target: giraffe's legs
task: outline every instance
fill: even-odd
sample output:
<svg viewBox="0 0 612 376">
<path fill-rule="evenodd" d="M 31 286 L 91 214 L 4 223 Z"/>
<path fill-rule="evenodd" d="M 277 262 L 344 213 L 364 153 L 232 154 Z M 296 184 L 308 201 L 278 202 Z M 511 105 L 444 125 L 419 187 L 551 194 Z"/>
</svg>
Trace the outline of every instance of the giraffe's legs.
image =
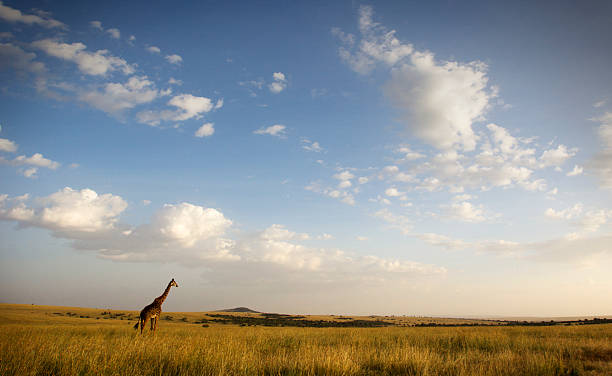
<svg viewBox="0 0 612 376">
<path fill-rule="evenodd" d="M 154 323 L 156 319 L 156 317 L 151 317 L 151 321 L 150 322 L 151 326 L 150 330 L 153 331 L 154 329 Z"/>
<path fill-rule="evenodd" d="M 145 318 L 141 318 L 141 325 L 140 327 L 141 331 L 141 335 L 143 334 L 144 326 L 145 326 L 147 321 L 147 317 L 143 317 Z"/>
<path fill-rule="evenodd" d="M 154 334 L 157 328 L 158 320 L 159 317 L 156 317 L 155 319 L 154 332 Z"/>
</svg>

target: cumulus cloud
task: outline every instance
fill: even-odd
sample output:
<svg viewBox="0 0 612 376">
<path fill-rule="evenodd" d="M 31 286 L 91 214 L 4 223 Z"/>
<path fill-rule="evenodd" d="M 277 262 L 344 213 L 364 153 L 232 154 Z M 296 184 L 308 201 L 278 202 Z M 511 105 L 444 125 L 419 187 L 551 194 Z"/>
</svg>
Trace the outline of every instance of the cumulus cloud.
<svg viewBox="0 0 612 376">
<path fill-rule="evenodd" d="M 608 218 L 612 218 L 612 210 L 598 209 L 592 209 L 585 212 L 583 203 L 578 203 L 573 206 L 560 210 L 556 210 L 549 208 L 544 212 L 545 216 L 553 219 L 570 221 L 570 224 L 577 230 L 567 235 L 567 237 L 573 239 L 584 236 L 586 234 L 598 231 L 601 226 L 607 223 Z"/>
<path fill-rule="evenodd" d="M 194 96 L 190 94 L 181 94 L 170 99 L 167 104 L 176 108 L 176 110 L 170 110 L 154 111 L 152 110 L 139 112 L 137 115 L 138 120 L 142 123 L 154 126 L 158 125 L 163 121 L 184 121 L 194 118 L 198 119 L 202 117 L 204 113 L 207 113 L 214 109 L 213 103 L 210 98 Z"/>
<path fill-rule="evenodd" d="M 462 192 L 465 188 L 487 190 L 496 187 L 519 187 L 526 190 L 535 191 L 543 191 L 547 189 L 547 181 L 536 176 L 536 171 L 551 167 L 556 167 L 574 154 L 577 149 L 571 149 L 562 145 L 552 149 L 539 151 L 543 157 L 537 158 L 538 147 L 531 145 L 531 141 L 515 137 L 505 128 L 495 124 L 489 124 L 480 134 L 480 142 L 474 153 L 463 153 L 457 150 L 448 150 L 431 155 L 417 165 L 402 165 L 402 170 L 397 166 L 393 165 L 383 168 L 380 178 L 392 183 L 398 181 L 415 184 L 417 190 L 434 191 L 447 189 L 451 192 Z"/>
<path fill-rule="evenodd" d="M 138 105 L 148 103 L 157 98 L 161 94 L 155 87 L 154 83 L 145 76 L 140 77 L 131 76 L 126 83 L 106 83 L 101 90 L 82 91 L 79 95 L 80 100 L 89 104 L 93 107 L 108 113 L 115 114 L 127 109 L 130 109 Z"/>
<path fill-rule="evenodd" d="M 575 164 L 573 170 L 567 173 L 566 176 L 577 176 L 582 174 L 583 172 L 583 167 L 576 165 Z"/>
<path fill-rule="evenodd" d="M 24 226 L 36 226 L 50 229 L 57 236 L 71 240 L 74 249 L 95 252 L 102 258 L 126 262 L 177 262 L 194 267 L 206 267 L 209 271 L 208 278 L 216 278 L 220 284 L 224 275 L 258 276 L 258 281 L 270 280 L 287 282 L 297 277 L 304 282 L 315 280 L 324 283 L 359 280 L 366 282 L 373 280 L 394 280 L 426 275 L 440 275 L 446 272 L 446 268 L 411 261 L 350 254 L 338 249 L 314 248 L 301 244 L 311 238 L 308 234 L 292 231 L 279 224 L 274 224 L 253 234 L 245 234 L 234 240 L 226 236 L 233 223 L 221 211 L 187 203 L 165 205 L 156 212 L 149 223 L 134 227 L 118 224 L 118 217 L 127 205 L 121 197 L 109 194 L 99 195 L 89 188 L 78 191 L 66 188 L 47 197 L 35 200 L 31 206 L 29 196 L 10 198 L 6 195 L 0 195 L 0 219 L 17 222 Z"/>
<path fill-rule="evenodd" d="M 268 85 L 269 90 L 273 93 L 277 94 L 284 90 L 287 86 L 287 80 L 285 76 L 282 72 L 277 72 L 273 73 L 273 82 Z"/>
<path fill-rule="evenodd" d="M 425 158 L 425 155 L 421 153 L 413 151 L 409 146 L 403 145 L 402 145 L 395 150 L 396 153 L 403 155 L 403 157 L 396 162 L 400 163 L 399 162 L 411 161 L 419 159 Z"/>
<path fill-rule="evenodd" d="M 21 155 L 11 160 L 8 160 L 0 156 L 0 162 L 11 165 L 16 166 L 20 166 L 27 165 L 46 168 L 54 170 L 60 166 L 60 163 L 46 158 L 40 153 L 36 153 L 29 157 L 24 156 L 26 155 Z"/>
<path fill-rule="evenodd" d="M 86 45 L 79 42 L 70 44 L 51 39 L 44 39 L 33 42 L 31 45 L 45 52 L 49 55 L 57 58 L 73 62 L 77 65 L 80 71 L 89 75 L 104 75 L 109 72 L 119 70 L 125 74 L 130 74 L 134 73 L 134 67 L 130 65 L 124 60 L 118 57 L 109 54 L 108 50 L 99 50 L 93 53 L 86 51 Z"/>
<path fill-rule="evenodd" d="M 345 190 L 340 187 L 343 183 L 343 182 L 347 182 L 352 185 L 349 180 L 341 180 L 338 187 L 327 187 L 323 186 L 318 182 L 311 182 L 307 187 L 306 185 L 305 190 L 313 192 L 327 196 L 338 200 L 346 204 L 351 205 L 355 205 L 355 199 L 352 193 Z"/>
<path fill-rule="evenodd" d="M 385 195 L 389 196 L 390 197 L 400 197 L 406 194 L 405 193 L 398 190 L 394 187 L 392 187 L 385 190 Z"/>
<path fill-rule="evenodd" d="M 297 234 L 284 228 L 280 225 L 274 225 L 254 236 L 238 242 L 237 248 L 241 254 L 243 260 L 258 267 L 277 266 L 276 273 L 282 270 L 304 276 L 308 276 L 315 272 L 319 280 L 331 282 L 357 277 L 366 281 L 374 277 L 382 279 L 392 279 L 417 275 L 429 275 L 444 274 L 447 270 L 441 267 L 403 260 L 385 259 L 374 256 L 356 256 L 337 249 L 314 248 L 303 245 L 298 240 L 305 234 Z M 270 232 L 281 235 L 279 236 L 270 236 Z"/>
<path fill-rule="evenodd" d="M 593 104 L 593 107 L 598 108 L 602 107 L 603 106 L 607 103 L 607 99 L 603 99 L 603 100 L 598 101 Z"/>
<path fill-rule="evenodd" d="M 120 32 L 118 29 L 114 28 L 111 28 L 106 30 L 106 32 L 111 35 L 111 37 L 115 39 L 119 39 L 120 37 Z"/>
<path fill-rule="evenodd" d="M 461 221 L 473 223 L 478 223 L 487 220 L 487 218 L 485 215 L 484 210 L 482 205 L 477 206 L 468 201 L 453 202 L 447 209 L 447 214 L 450 218 L 455 219 Z"/>
<path fill-rule="evenodd" d="M 10 140 L 2 138 L 0 138 L 0 151 L 8 152 L 12 152 L 11 153 L 16 151 L 18 147 L 16 143 Z"/>
<path fill-rule="evenodd" d="M 560 166 L 567 160 L 575 155 L 578 150 L 575 148 L 569 149 L 564 145 L 560 144 L 556 149 L 550 149 L 544 151 L 539 159 L 542 167 L 556 166 Z"/>
<path fill-rule="evenodd" d="M 128 205 L 121 197 L 110 194 L 99 195 L 91 189 L 74 190 L 68 187 L 62 190 L 37 200 L 30 207 L 22 200 L 10 200 L 5 197 L 0 203 L 0 218 L 6 220 L 14 220 L 25 226 L 35 226 L 49 229 L 57 233 L 82 232 L 95 232 L 109 230 L 113 228 L 119 216 Z"/>
<path fill-rule="evenodd" d="M 211 208 L 205 208 L 187 203 L 182 203 L 175 205 L 167 204 L 155 215 L 152 226 L 163 236 L 168 239 L 175 241 L 186 247 L 191 247 L 198 241 L 216 237 L 223 235 L 233 222 L 229 220 L 219 211 Z"/>
<path fill-rule="evenodd" d="M 9 43 L 0 43 L 0 70 L 10 68 L 18 72 L 44 73 L 46 70 L 45 66 L 42 62 L 34 61 L 36 54 L 31 52 L 25 52 L 22 48 Z"/>
<path fill-rule="evenodd" d="M 150 46 L 146 48 L 146 50 L 152 53 L 158 54 L 161 53 L 161 49 L 156 46 Z"/>
<path fill-rule="evenodd" d="M 303 149 L 309 151 L 316 152 L 318 153 L 323 151 L 323 149 L 317 141 L 312 141 L 308 139 L 304 138 L 301 141 Z"/>
<path fill-rule="evenodd" d="M 355 46 L 356 39 L 354 35 L 349 33 L 345 33 L 341 30 L 337 28 L 332 28 L 332 34 L 338 38 L 343 44 L 338 51 L 341 58 L 352 69 L 356 72 L 362 74 L 366 74 L 373 70 L 378 62 L 382 62 L 388 66 L 394 65 L 413 52 L 413 48 L 411 44 L 402 44 L 395 36 L 396 30 L 388 30 L 383 26 L 373 21 L 373 11 L 371 7 L 367 6 L 361 6 L 359 10 L 359 28 L 361 35 L 361 39 L 358 45 Z"/>
<path fill-rule="evenodd" d="M 28 168 L 22 171 L 22 175 L 27 178 L 34 178 L 38 177 L 36 175 L 38 171 L 38 168 L 36 167 L 30 167 L 32 168 Z"/>
<path fill-rule="evenodd" d="M 587 169 L 599 179 L 600 186 L 605 189 L 612 189 L 612 112 L 606 112 L 605 114 L 592 120 L 599 122 L 600 124 L 597 130 L 597 134 L 601 147 L 590 160 L 586 164 Z"/>
<path fill-rule="evenodd" d="M 397 214 L 392 213 L 389 209 L 385 208 L 374 213 L 374 217 L 378 218 L 389 224 L 391 228 L 399 229 L 403 234 L 408 235 L 412 233 L 413 229 L 413 225 L 411 219 L 403 215 Z"/>
<path fill-rule="evenodd" d="M 67 28 L 65 24 L 52 18 L 47 14 L 42 13 L 39 15 L 29 14 L 25 14 L 18 10 L 5 5 L 0 0 L 0 18 L 8 22 L 15 23 L 22 23 L 28 25 L 38 25 L 48 29 L 54 28 L 58 28 L 63 29 Z"/>
<path fill-rule="evenodd" d="M 362 74 L 367 74 L 379 64 L 391 68 L 391 78 L 384 87 L 384 92 L 394 105 L 403 112 L 406 125 L 418 138 L 439 149 L 461 148 L 467 151 L 474 150 L 478 138 L 472 128 L 474 122 L 483 120 L 492 98 L 496 97 L 496 90 L 488 86 L 487 65 L 477 61 L 466 63 L 451 61 L 436 61 L 434 54 L 428 51 L 415 51 L 411 44 L 403 43 L 395 36 L 395 30 L 389 30 L 382 25 L 373 21 L 373 9 L 367 5 L 359 8 L 359 27 L 361 38 L 358 44 L 354 43 L 354 36 L 342 32 L 338 29 L 332 29 L 332 33 L 340 38 L 344 45 L 339 50 L 340 57 L 355 71 Z"/>
<path fill-rule="evenodd" d="M 197 137 L 203 138 L 204 137 L 208 137 L 213 135 L 215 131 L 213 123 L 206 123 L 196 130 L 196 131 L 194 135 Z"/>
<path fill-rule="evenodd" d="M 183 60 L 182 57 L 176 54 L 170 54 L 172 55 L 167 55 L 165 58 L 169 63 L 177 65 L 181 63 L 182 63 Z"/>
<path fill-rule="evenodd" d="M 385 86 L 385 93 L 392 103 L 406 114 L 406 123 L 416 136 L 438 149 L 447 149 L 459 147 L 467 151 L 474 150 L 478 139 L 472 128 L 474 122 L 483 118 L 495 93 L 487 89 L 488 81 L 485 63 L 475 62 L 465 64 L 456 62 L 437 62 L 431 52 L 416 52 L 411 55 L 410 61 L 392 70 L 392 78 Z"/>
<path fill-rule="evenodd" d="M 276 125 L 269 126 L 267 127 L 263 127 L 258 129 L 253 132 L 254 134 L 263 135 L 269 135 L 279 137 L 281 138 L 285 136 L 285 131 L 286 127 L 283 125 L 278 124 Z"/>
<path fill-rule="evenodd" d="M 94 21 L 90 21 L 90 25 L 91 27 L 101 31 L 103 30 L 102 25 L 103 24 L 99 21 L 95 20 Z"/>
</svg>

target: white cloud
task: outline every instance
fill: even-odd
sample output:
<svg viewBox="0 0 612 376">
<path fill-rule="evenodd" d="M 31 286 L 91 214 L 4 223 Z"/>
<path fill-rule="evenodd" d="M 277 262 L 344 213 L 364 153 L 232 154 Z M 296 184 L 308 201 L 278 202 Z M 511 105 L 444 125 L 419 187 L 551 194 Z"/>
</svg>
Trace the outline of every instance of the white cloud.
<svg viewBox="0 0 612 376">
<path fill-rule="evenodd" d="M 126 74 L 130 74 L 134 73 L 134 68 L 121 58 L 110 55 L 107 50 L 99 50 L 94 53 L 85 51 L 86 45 L 79 42 L 70 44 L 62 43 L 52 39 L 44 39 L 33 42 L 32 45 L 37 48 L 42 50 L 51 56 L 76 63 L 80 71 L 89 75 L 104 75 L 108 72 L 119 70 Z"/>
<path fill-rule="evenodd" d="M 353 185 L 352 184 L 350 180 L 343 180 L 338 183 L 338 188 L 340 189 L 344 189 L 349 188 Z"/>
<path fill-rule="evenodd" d="M 158 54 L 161 53 L 161 49 L 156 46 L 150 46 L 146 48 L 146 50 L 152 53 Z"/>
<path fill-rule="evenodd" d="M 355 200 L 353 194 L 344 190 L 339 190 L 335 188 L 326 187 L 322 187 L 320 183 L 316 182 L 312 182 L 304 188 L 306 190 L 325 195 L 332 198 L 337 199 L 346 204 L 351 205 L 351 206 L 355 204 Z"/>
<path fill-rule="evenodd" d="M 356 236 L 356 240 L 361 241 L 367 241 L 368 239 L 368 237 L 362 236 Z"/>
<path fill-rule="evenodd" d="M 19 156 L 12 160 L 7 160 L 0 156 L 0 162 L 8 164 L 15 166 L 30 165 L 32 166 L 48 168 L 53 170 L 57 169 L 60 165 L 60 163 L 46 158 L 40 153 L 34 153 L 31 157 L 27 157 L 24 155 Z"/>
<path fill-rule="evenodd" d="M 599 108 L 603 106 L 607 103 L 607 99 L 603 99 L 603 100 L 595 102 L 592 107 Z"/>
<path fill-rule="evenodd" d="M 612 210 L 599 209 L 589 210 L 584 212 L 584 207 L 582 203 L 578 203 L 571 207 L 561 210 L 555 210 L 549 207 L 545 212 L 546 216 L 553 219 L 564 220 L 572 220 L 571 224 L 577 228 L 577 232 L 572 233 L 568 235 L 568 238 L 575 239 L 583 236 L 588 233 L 592 233 L 598 231 L 601 226 L 607 223 L 608 218 L 612 218 Z"/>
<path fill-rule="evenodd" d="M 30 167 L 32 168 L 25 169 L 22 173 L 24 177 L 29 178 L 36 178 L 36 175 L 38 171 L 38 168 L 36 167 Z"/>
<path fill-rule="evenodd" d="M 352 48 L 352 38 L 336 29 L 331 31 L 346 43 L 339 51 L 341 58 L 355 71 L 362 74 L 368 74 L 379 62 L 391 68 L 391 78 L 386 84 L 384 90 L 386 95 L 396 107 L 405 112 L 405 122 L 415 135 L 438 149 L 447 149 L 459 147 L 467 151 L 474 150 L 478 138 L 472 128 L 473 122 L 483 120 L 492 98 L 497 97 L 496 88 L 488 88 L 487 65 L 481 62 L 462 63 L 451 61 L 436 61 L 432 52 L 414 51 L 412 45 L 400 42 L 395 36 L 395 30 L 390 30 L 372 20 L 373 12 L 370 6 L 362 6 L 359 10 L 359 27 L 361 34 L 361 39 L 357 47 Z"/>
<path fill-rule="evenodd" d="M 278 124 L 276 125 L 269 126 L 267 127 L 263 127 L 253 132 L 254 134 L 263 135 L 269 135 L 279 137 L 281 138 L 285 136 L 285 131 L 286 127 L 283 125 Z"/>
<path fill-rule="evenodd" d="M 342 171 L 333 175 L 333 179 L 334 178 L 341 181 L 353 179 L 355 177 L 353 173 L 352 174 L 349 170 L 345 170 L 343 171 Z"/>
<path fill-rule="evenodd" d="M 592 120 L 600 122 L 597 133 L 601 147 L 595 154 L 586 164 L 587 169 L 595 175 L 599 180 L 600 186 L 605 189 L 612 189 L 612 112 L 606 112 L 605 114 Z"/>
<path fill-rule="evenodd" d="M 545 215 L 550 218 L 559 219 L 570 219 L 576 217 L 582 213 L 583 207 L 582 203 L 576 203 L 573 207 L 562 210 L 557 211 L 551 208 L 549 208 L 545 211 Z"/>
<path fill-rule="evenodd" d="M 29 207 L 23 202 L 18 202 L 7 208 L 4 202 L 0 202 L 0 218 L 6 220 L 15 220 L 26 226 L 36 226 L 50 229 L 58 233 L 75 232 L 95 232 L 113 229 L 119 214 L 125 210 L 127 204 L 121 197 L 110 194 L 99 195 L 91 189 L 75 190 L 67 187 L 62 190 L 37 200 L 34 206 Z"/>
<path fill-rule="evenodd" d="M 201 118 L 203 113 L 209 112 L 215 108 L 210 98 L 194 96 L 190 94 L 182 94 L 173 97 L 167 104 L 177 108 L 176 110 L 172 110 L 152 111 L 153 110 L 138 112 L 137 117 L 140 122 L 155 126 L 159 125 L 163 121 L 183 121 L 195 118 L 197 119 Z"/>
<path fill-rule="evenodd" d="M 301 141 L 303 149 L 309 151 L 316 152 L 318 153 L 323 151 L 323 149 L 318 142 L 309 140 L 310 139 L 303 138 Z"/>
<path fill-rule="evenodd" d="M 182 94 L 174 97 L 167 103 L 182 110 L 182 113 L 179 113 L 174 120 L 185 120 L 193 118 L 198 116 L 202 113 L 210 112 L 213 108 L 212 102 L 209 98 L 203 97 L 194 96 L 190 94 Z"/>
<path fill-rule="evenodd" d="M 215 130 L 214 128 L 214 124 L 212 123 L 205 123 L 195 132 L 195 136 L 200 138 L 212 136 L 213 135 Z"/>
<path fill-rule="evenodd" d="M 90 24 L 90 26 L 96 29 L 103 31 L 102 25 L 100 21 L 91 21 Z"/>
<path fill-rule="evenodd" d="M 411 147 L 405 146 L 401 146 L 395 150 L 396 153 L 403 154 L 403 158 L 402 158 L 397 162 L 410 161 L 416 160 L 418 159 L 425 158 L 425 155 L 414 151 L 409 148 Z"/>
<path fill-rule="evenodd" d="M 583 172 L 583 167 L 576 165 L 575 165 L 572 171 L 569 172 L 565 175 L 568 176 L 577 176 L 582 174 Z"/>
<path fill-rule="evenodd" d="M 420 190 L 435 191 L 443 189 L 447 189 L 452 192 L 461 192 L 466 188 L 486 190 L 496 187 L 520 187 L 526 190 L 535 191 L 543 191 L 547 189 L 547 181 L 536 176 L 536 171 L 542 169 L 555 166 L 574 154 L 577 149 L 571 149 L 563 145 L 549 150 L 540 151 L 542 158 L 536 158 L 537 146 L 529 146 L 530 140 L 512 136 L 505 128 L 495 124 L 489 124 L 479 135 L 481 141 L 475 153 L 465 153 L 455 150 L 449 150 L 432 155 L 417 165 L 409 165 L 402 168 L 407 172 L 396 170 L 394 166 L 383 169 L 384 174 L 380 177 L 390 182 L 403 181 L 416 184 L 416 188 Z"/>
<path fill-rule="evenodd" d="M 317 236 L 317 239 L 325 240 L 329 240 L 334 239 L 334 236 L 330 234 L 326 233 L 322 233 L 324 234 Z"/>
<path fill-rule="evenodd" d="M 472 128 L 474 122 L 483 119 L 491 98 L 495 96 L 494 92 L 487 90 L 488 81 L 485 63 L 475 62 L 464 64 L 456 62 L 436 62 L 432 53 L 427 52 L 411 54 L 410 62 L 392 70 L 392 78 L 385 86 L 385 94 L 395 106 L 406 112 L 406 123 L 416 136 L 438 149 L 447 149 L 459 147 L 467 151 L 474 150 L 478 139 Z"/>
<path fill-rule="evenodd" d="M 369 178 L 367 177 L 359 177 L 358 179 L 358 183 L 361 184 L 365 184 L 369 182 Z"/>
<path fill-rule="evenodd" d="M 31 52 L 26 52 L 21 48 L 10 43 L 0 43 L 0 70 L 7 68 L 11 68 L 18 72 L 23 72 L 42 73 L 46 71 L 45 65 L 42 62 L 34 61 L 36 54 Z"/>
<path fill-rule="evenodd" d="M 111 28 L 106 30 L 106 32 L 111 35 L 111 37 L 115 39 L 119 39 L 120 37 L 120 32 L 118 29 L 114 28 Z"/>
<path fill-rule="evenodd" d="M 172 77 L 168 80 L 168 84 L 171 85 L 177 85 L 179 86 L 183 84 L 183 82 L 182 80 L 178 80 Z"/>
<path fill-rule="evenodd" d="M 437 275 L 446 273 L 446 268 L 410 261 L 349 254 L 339 249 L 311 248 L 300 243 L 311 238 L 308 234 L 295 232 L 277 224 L 272 225 L 262 231 L 233 240 L 224 237 L 232 225 L 232 221 L 226 218 L 219 210 L 186 203 L 166 205 L 155 214 L 150 223 L 135 227 L 117 224 L 117 218 L 127 205 L 120 196 L 100 195 L 89 189 L 78 191 L 66 188 L 61 191 L 39 200 L 40 207 L 34 208 L 25 204 L 29 196 L 10 198 L 5 195 L 0 195 L 0 219 L 19 222 L 23 225 L 37 226 L 51 229 L 55 235 L 71 240 L 74 249 L 94 251 L 102 258 L 118 261 L 178 262 L 193 267 L 206 266 L 208 278 L 215 278 L 221 284 L 225 272 L 228 276 L 243 275 L 247 280 L 258 274 L 258 281 L 282 281 L 286 283 L 299 278 L 300 283 L 314 281 L 320 283 L 349 282 L 353 287 L 356 280 L 365 282 L 411 278 L 417 275 Z M 326 234 L 322 237 L 328 239 L 332 237 Z"/>
<path fill-rule="evenodd" d="M 138 105 L 148 103 L 157 98 L 160 94 L 153 83 L 145 76 L 140 77 L 132 76 L 125 84 L 117 83 L 108 83 L 104 85 L 102 91 L 97 90 L 85 91 L 79 94 L 79 99 L 87 103 L 96 108 L 108 113 L 115 114 Z"/>
<path fill-rule="evenodd" d="M 165 58 L 169 63 L 177 65 L 181 63 L 182 63 L 183 60 L 182 57 L 176 54 L 171 54 L 173 55 L 167 55 Z"/>
<path fill-rule="evenodd" d="M 577 149 L 575 148 L 568 150 L 566 146 L 561 144 L 555 149 L 545 150 L 542 154 L 540 158 L 540 163 L 542 167 L 556 166 L 560 166 L 568 159 L 572 157 L 577 153 Z"/>
<path fill-rule="evenodd" d="M 405 195 L 405 192 L 401 192 L 394 187 L 392 187 L 385 190 L 385 194 L 390 197 L 399 197 Z"/>
<path fill-rule="evenodd" d="M 8 22 L 15 23 L 22 23 L 28 25 L 39 25 L 46 28 L 60 28 L 65 29 L 66 25 L 52 18 L 45 14 L 42 14 L 42 16 L 29 14 L 24 14 L 18 10 L 5 5 L 0 0 L 0 18 Z"/>
<path fill-rule="evenodd" d="M 187 203 L 182 203 L 175 205 L 167 204 L 155 215 L 152 226 L 162 235 L 166 238 L 171 240 L 176 241 L 185 247 L 192 247 L 196 242 L 223 235 L 233 222 L 226 218 L 220 211 L 210 208 L 205 208 Z"/>
<path fill-rule="evenodd" d="M 333 27 L 331 30 L 332 35 L 336 36 L 342 43 L 349 46 L 353 46 L 355 42 L 355 38 L 353 34 L 343 32 L 342 30 L 337 27 Z"/>
<path fill-rule="evenodd" d="M 17 151 L 18 147 L 16 143 L 10 140 L 6 139 L 0 138 L 0 151 L 9 152 L 13 152 Z"/>
<path fill-rule="evenodd" d="M 274 73 L 273 74 L 273 79 L 274 81 L 267 86 L 272 93 L 277 94 L 284 90 L 287 86 L 287 80 L 285 76 L 282 72 L 276 72 Z"/>
<path fill-rule="evenodd" d="M 393 213 L 386 208 L 384 208 L 374 213 L 374 217 L 379 218 L 386 222 L 393 228 L 400 230 L 403 234 L 408 235 L 412 233 L 413 228 L 412 221 L 407 217 L 403 215 L 398 215 Z"/>
<path fill-rule="evenodd" d="M 392 66 L 411 54 L 413 52 L 413 48 L 411 44 L 402 44 L 395 36 L 395 30 L 388 30 L 380 24 L 373 22 L 372 17 L 373 12 L 371 7 L 367 6 L 361 6 L 359 10 L 359 28 L 361 35 L 361 40 L 355 48 L 355 37 L 351 34 L 344 33 L 339 28 L 332 28 L 332 34 L 339 38 L 344 45 L 339 48 L 339 56 L 356 72 L 362 74 L 367 74 L 375 67 L 376 63 L 381 62 L 388 66 Z"/>
<path fill-rule="evenodd" d="M 216 110 L 223 107 L 224 103 L 224 99 L 223 98 L 219 98 L 221 99 L 218 99 L 213 108 L 215 110 Z"/>
<path fill-rule="evenodd" d="M 456 202 L 452 203 L 448 209 L 448 213 L 449 217 L 461 221 L 475 223 L 482 222 L 488 219 L 485 216 L 483 207 L 482 205 L 476 206 L 466 200 L 461 202 Z"/>
<path fill-rule="evenodd" d="M 577 222 L 577 224 L 583 232 L 587 233 L 596 232 L 603 225 L 607 223 L 608 218 L 612 217 L 612 210 L 607 210 L 599 209 L 597 210 L 593 210 L 586 212 L 584 216 Z"/>
</svg>

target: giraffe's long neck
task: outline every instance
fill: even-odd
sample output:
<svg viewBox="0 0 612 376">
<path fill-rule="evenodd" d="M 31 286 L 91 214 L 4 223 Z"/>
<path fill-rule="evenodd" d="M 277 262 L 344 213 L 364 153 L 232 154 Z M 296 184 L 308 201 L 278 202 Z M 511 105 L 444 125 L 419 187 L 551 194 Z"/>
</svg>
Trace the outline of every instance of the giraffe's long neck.
<svg viewBox="0 0 612 376">
<path fill-rule="evenodd" d="M 160 305 L 164 302 L 168 295 L 170 291 L 171 287 L 171 283 L 169 283 L 163 294 L 156 299 L 159 303 Z"/>
</svg>

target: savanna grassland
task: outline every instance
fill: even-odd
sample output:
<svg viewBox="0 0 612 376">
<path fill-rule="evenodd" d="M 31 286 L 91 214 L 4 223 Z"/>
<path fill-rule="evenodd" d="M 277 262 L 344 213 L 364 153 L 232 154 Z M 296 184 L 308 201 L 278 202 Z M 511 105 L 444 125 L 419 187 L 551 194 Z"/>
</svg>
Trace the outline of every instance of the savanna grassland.
<svg viewBox="0 0 612 376">
<path fill-rule="evenodd" d="M 211 313 L 164 313 L 154 337 L 148 330 L 143 337 L 133 329 L 137 312 L 80 308 L 0 304 L 0 375 L 395 375 L 612 375 L 612 324 L 537 326 L 498 326 L 496 322 L 467 320 L 390 317 L 293 316 L 232 313 L 231 316 L 243 317 L 234 324 L 227 314 Z M 434 321 L 439 323 L 483 326 L 429 327 L 410 326 Z M 270 319 L 285 326 L 259 326 L 260 319 Z M 302 327 L 289 321 L 306 320 L 311 324 L 325 327 Z M 353 322 L 340 328 L 326 322 L 338 323 Z"/>
</svg>

